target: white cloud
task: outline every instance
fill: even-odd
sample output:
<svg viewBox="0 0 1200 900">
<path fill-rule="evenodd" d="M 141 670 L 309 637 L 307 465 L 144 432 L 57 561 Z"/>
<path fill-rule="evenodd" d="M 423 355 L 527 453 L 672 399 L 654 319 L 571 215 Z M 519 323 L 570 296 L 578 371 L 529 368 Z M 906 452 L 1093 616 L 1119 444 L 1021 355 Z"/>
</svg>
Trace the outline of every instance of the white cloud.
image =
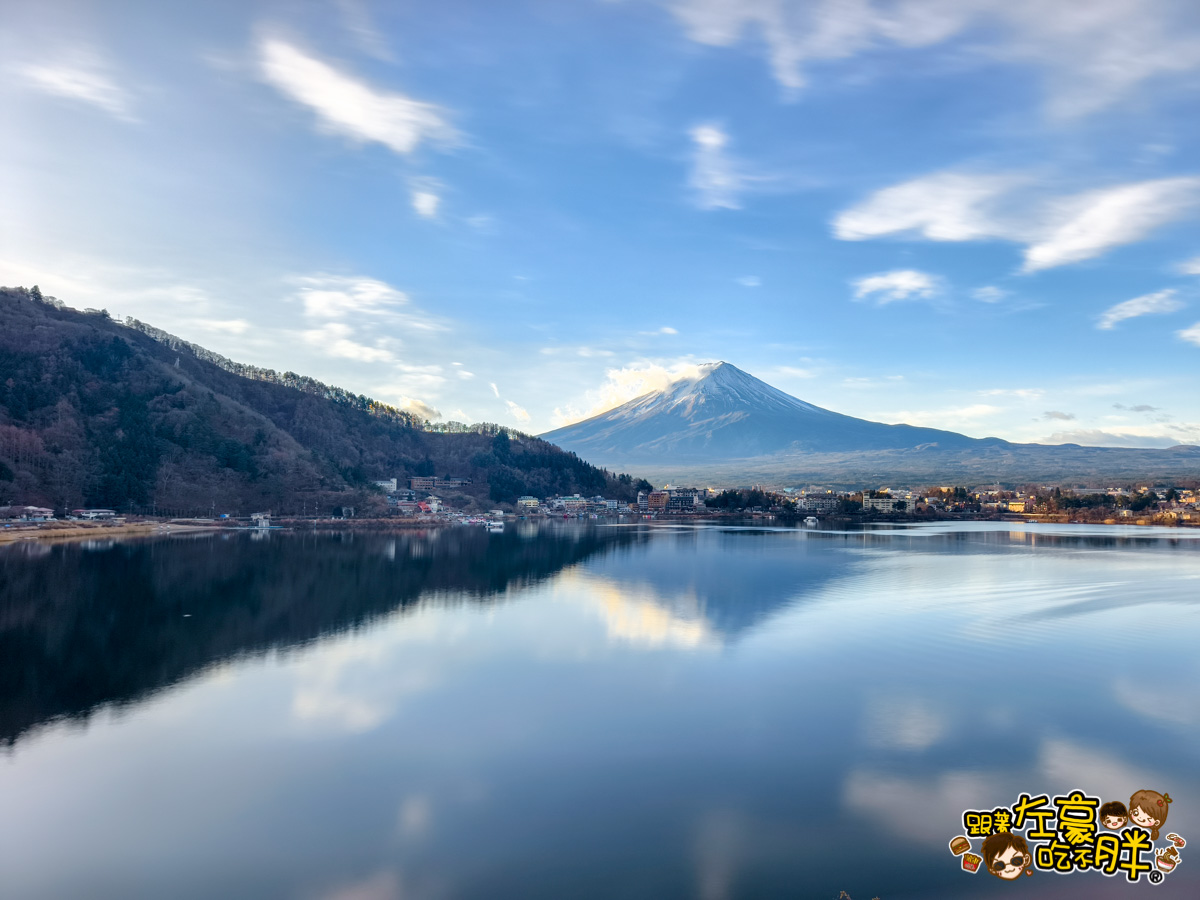
<svg viewBox="0 0 1200 900">
<path fill-rule="evenodd" d="M 343 318 L 349 316 L 378 315 L 393 311 L 408 303 L 408 297 L 402 292 L 381 281 L 363 277 L 351 277 L 320 274 L 293 279 L 299 286 L 297 296 L 304 305 L 305 315 L 312 318 Z"/>
<path fill-rule="evenodd" d="M 775 367 L 772 371 L 773 375 L 781 377 L 798 378 L 806 379 L 816 377 L 818 373 L 816 370 L 784 365 Z"/>
<path fill-rule="evenodd" d="M 758 276 L 749 275 L 741 277 L 737 280 L 740 285 L 749 288 L 753 288 L 761 286 L 762 282 Z"/>
<path fill-rule="evenodd" d="M 1002 408 L 988 404 L 979 403 L 964 406 L 952 407 L 930 410 L 901 410 L 890 413 L 881 413 L 877 420 L 909 424 L 914 426 L 940 428 L 960 432 L 967 428 L 978 428 L 982 420 L 993 418 L 998 413 L 1003 412 Z"/>
<path fill-rule="evenodd" d="M 510 413 L 515 419 L 523 424 L 530 422 L 531 417 L 527 410 L 510 400 L 507 400 L 506 405 Z"/>
<path fill-rule="evenodd" d="M 980 302 L 991 303 L 997 303 L 1007 297 L 1009 292 L 991 285 L 980 287 L 972 291 L 972 297 Z"/>
<path fill-rule="evenodd" d="M 832 223 L 835 236 L 843 240 L 863 240 L 887 235 L 912 234 L 933 241 L 1006 240 L 1026 245 L 1023 271 L 1031 272 L 1096 257 L 1115 247 L 1139 241 L 1155 229 L 1187 214 L 1200 200 L 1200 177 L 1178 177 L 1113 186 L 1073 195 L 1047 197 L 1033 189 L 1032 180 L 1020 175 L 940 172 L 879 190 L 861 203 L 839 214 Z"/>
<path fill-rule="evenodd" d="M 1015 396 L 1023 399 L 1030 400 L 1037 399 L 1044 395 L 1045 391 L 1041 389 L 1022 388 L 1018 389 L 1008 388 L 981 390 L 981 394 L 988 396 Z"/>
<path fill-rule="evenodd" d="M 565 408 L 555 408 L 552 418 L 552 425 L 556 428 L 575 423 L 607 411 L 645 394 L 664 389 L 674 382 L 686 378 L 699 378 L 702 373 L 699 365 L 689 361 L 665 365 L 647 362 L 618 369 L 606 369 L 604 383 L 598 388 L 586 393 L 586 404 L 582 410 L 570 404 Z"/>
<path fill-rule="evenodd" d="M 1200 275 L 1200 256 L 1198 256 L 1180 263 L 1178 267 L 1179 272 L 1183 274 L 1194 275 Z"/>
<path fill-rule="evenodd" d="M 108 65 L 90 51 L 77 51 L 67 58 L 52 62 L 40 62 L 19 67 L 18 71 L 27 85 L 48 94 L 89 104 L 121 120 L 135 121 L 128 92 L 116 83 Z"/>
<path fill-rule="evenodd" d="M 689 184 L 695 193 L 697 205 L 702 209 L 740 209 L 739 196 L 746 187 L 746 177 L 740 172 L 737 164 L 726 155 L 725 148 L 729 138 L 719 125 L 710 123 L 693 128 L 690 133 L 694 144 L 692 167 Z"/>
<path fill-rule="evenodd" d="M 240 335 L 247 333 L 252 327 L 250 322 L 242 317 L 228 320 L 210 319 L 202 319 L 194 320 L 193 324 L 197 329 L 213 332 Z"/>
<path fill-rule="evenodd" d="M 864 277 L 852 282 L 855 288 L 855 299 L 874 297 L 880 305 L 911 298 L 922 299 L 932 298 L 938 291 L 937 280 L 929 274 L 915 270 L 896 270 Z"/>
<path fill-rule="evenodd" d="M 1048 420 L 1069 421 L 1075 420 L 1076 416 L 1073 414 L 1055 410 L 1045 411 L 1042 417 Z"/>
<path fill-rule="evenodd" d="M 879 190 L 864 202 L 838 215 L 834 221 L 834 235 L 841 240 L 863 240 L 891 234 L 911 232 L 933 241 L 970 241 L 1002 236 L 1008 229 L 998 222 L 993 208 L 997 200 L 1025 180 L 1015 175 L 975 175 L 943 171 Z"/>
<path fill-rule="evenodd" d="M 369 389 L 369 394 L 402 407 L 413 407 L 422 401 L 412 400 L 410 396 L 437 392 L 446 382 L 441 365 L 436 363 L 424 364 L 410 364 L 394 363 L 390 368 L 391 380 L 387 383 L 374 386 Z"/>
<path fill-rule="evenodd" d="M 500 398 L 500 392 L 499 392 L 497 384 L 491 381 L 490 386 L 496 398 Z"/>
<path fill-rule="evenodd" d="M 343 323 L 331 322 L 320 327 L 301 332 L 301 336 L 305 343 L 327 356 L 350 359 L 358 362 L 373 363 L 393 361 L 395 358 L 391 351 L 379 346 L 375 347 L 353 340 L 353 328 Z"/>
<path fill-rule="evenodd" d="M 1142 182 L 1101 189 L 1052 202 L 1047 212 L 1048 233 L 1026 249 L 1024 270 L 1029 272 L 1092 258 L 1114 247 L 1138 241 L 1160 226 L 1181 217 L 1195 206 L 1200 196 L 1200 177 L 1181 177 Z"/>
<path fill-rule="evenodd" d="M 739 44 L 746 36 L 761 37 L 775 78 L 790 97 L 806 85 L 806 69 L 818 62 L 850 58 L 876 49 L 928 47 L 969 35 L 972 42 L 954 48 L 959 61 L 974 59 L 985 65 L 1000 61 L 1037 67 L 1045 72 L 1048 115 L 1062 120 L 1089 114 L 1130 95 L 1141 85 L 1155 77 L 1191 71 L 1200 67 L 1200 41 L 1194 20 L 1178 13 L 1189 7 L 1166 0 L 1091 0 L 1087 3 L 1048 4 L 1035 0 L 898 0 L 665 0 L 694 42 L 723 48 Z"/>
<path fill-rule="evenodd" d="M 403 94 L 376 89 L 308 55 L 280 39 L 266 38 L 259 43 L 259 61 L 263 77 L 284 94 L 313 110 L 324 129 L 363 142 L 378 142 L 401 154 L 410 154 L 423 140 L 450 142 L 457 135 L 436 105 L 411 99 Z"/>
<path fill-rule="evenodd" d="M 1141 296 L 1114 305 L 1101 315 L 1097 328 L 1110 331 L 1117 323 L 1128 319 L 1150 314 L 1161 314 L 1177 311 L 1185 305 L 1175 298 L 1176 291 L 1172 288 Z"/>
<path fill-rule="evenodd" d="M 1178 336 L 1184 340 L 1200 346 L 1200 321 L 1188 328 L 1177 332 Z"/>
<path fill-rule="evenodd" d="M 908 46 L 919 46 L 934 43 L 957 31 L 965 17 L 958 12 L 959 4 L 945 3 L 901 3 L 885 13 L 877 12 L 867 0 L 846 3 L 835 0 L 792 2 L 785 0 L 676 0 L 670 4 L 691 39 L 707 45 L 725 47 L 737 44 L 746 30 L 757 29 L 765 40 L 774 76 L 791 96 L 807 83 L 802 68 L 806 62 L 850 57 L 881 40 Z"/>
<path fill-rule="evenodd" d="M 412 193 L 412 204 L 415 211 L 424 218 L 436 218 L 440 199 L 438 195 L 427 190 L 414 190 Z"/>
<path fill-rule="evenodd" d="M 1127 429 L 1119 432 L 1106 431 L 1101 429 L 1080 429 L 1063 432 L 1056 432 L 1036 442 L 1052 444 L 1072 443 L 1087 446 L 1121 447 L 1130 448 L 1164 448 L 1182 444 L 1200 444 L 1200 427 L 1186 425 L 1176 426 L 1176 433 L 1163 433 L 1161 425 L 1144 428 L 1133 426 L 1121 426 Z"/>
<path fill-rule="evenodd" d="M 400 398 L 394 405 L 421 418 L 431 421 L 440 419 L 443 416 L 439 410 L 419 400 L 405 396 Z"/>
</svg>

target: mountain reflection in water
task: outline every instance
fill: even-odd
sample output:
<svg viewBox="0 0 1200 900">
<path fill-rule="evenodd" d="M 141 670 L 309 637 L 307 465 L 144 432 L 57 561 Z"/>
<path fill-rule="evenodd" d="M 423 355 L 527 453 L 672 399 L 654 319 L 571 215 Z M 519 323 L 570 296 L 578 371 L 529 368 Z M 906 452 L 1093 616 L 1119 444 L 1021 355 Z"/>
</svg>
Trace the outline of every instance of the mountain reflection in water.
<svg viewBox="0 0 1200 900">
<path fill-rule="evenodd" d="M 954 898 L 1022 895 L 1027 900 L 1118 900 L 1134 889 L 1123 878 L 1039 873 L 1016 888 L 986 873 L 964 874 L 946 843 L 962 830 L 962 810 L 1012 804 L 1021 793 L 1088 791 L 1110 801 L 1147 787 L 1175 797 L 1168 828 L 1192 841 L 1200 829 L 1200 531 L 979 524 L 810 530 L 720 523 L 677 525 L 520 524 L 494 536 L 474 528 L 405 535 L 250 534 L 105 545 L 14 548 L 0 552 L 0 723 L 10 746 L 0 756 L 0 893 L 24 900 L 249 897 L 398 900 L 810 897 Z M 1200 897 L 1200 870 L 1181 865 L 1154 896 Z"/>
<path fill-rule="evenodd" d="M 132 703 L 224 660 L 293 647 L 423 603 L 492 603 L 510 589 L 531 585 L 591 556 L 646 539 L 633 530 L 526 526 L 496 536 L 470 527 L 383 535 L 344 533 L 288 534 L 219 534 L 123 543 L 93 541 L 65 545 L 26 544 L 0 550 L 0 743 L 11 743 L 36 725 L 59 718 L 86 719 L 98 705 Z"/>
</svg>

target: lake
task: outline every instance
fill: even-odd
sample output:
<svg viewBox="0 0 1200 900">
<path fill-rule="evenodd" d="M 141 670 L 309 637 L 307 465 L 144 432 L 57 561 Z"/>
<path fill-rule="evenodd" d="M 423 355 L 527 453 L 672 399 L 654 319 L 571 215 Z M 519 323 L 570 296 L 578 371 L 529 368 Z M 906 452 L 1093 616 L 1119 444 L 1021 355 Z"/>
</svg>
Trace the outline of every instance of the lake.
<svg viewBox="0 0 1200 900">
<path fill-rule="evenodd" d="M 1200 530 L 992 524 L 829 530 L 698 524 L 517 523 L 498 535 L 467 527 L 395 534 L 243 533 L 0 548 L 0 896 L 20 898 L 296 898 L 300 900 L 411 900 L 415 898 L 804 898 L 1055 897 L 1200 896 L 1200 859 L 1187 858 L 1158 885 L 1088 872 L 1035 872 L 1014 887 L 984 871 L 967 874 L 947 843 L 964 832 L 963 811 L 1011 807 L 1022 793 L 1058 796 L 1077 789 L 1109 802 L 1146 788 L 1170 795 L 1168 831 L 1200 840 Z"/>
</svg>

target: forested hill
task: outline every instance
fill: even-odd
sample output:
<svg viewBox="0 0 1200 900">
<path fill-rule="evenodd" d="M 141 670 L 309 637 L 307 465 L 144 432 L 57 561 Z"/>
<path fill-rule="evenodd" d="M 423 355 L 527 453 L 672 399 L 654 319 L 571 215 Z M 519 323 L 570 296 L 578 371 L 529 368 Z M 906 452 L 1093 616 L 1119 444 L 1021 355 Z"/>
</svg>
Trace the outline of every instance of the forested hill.
<svg viewBox="0 0 1200 900">
<path fill-rule="evenodd" d="M 327 513 L 345 504 L 366 511 L 382 508 L 382 498 L 371 481 L 415 475 L 462 476 L 473 481 L 451 500 L 469 508 L 512 502 L 517 496 L 579 493 L 632 499 L 638 486 L 629 476 L 616 476 L 538 439 L 494 425 L 481 425 L 466 433 L 427 432 L 424 422 L 396 408 L 295 374 L 243 366 L 134 320 L 118 323 L 102 311 L 78 312 L 26 288 L 0 288 L 0 504 L 30 504 L 60 509 L 94 505 L 128 511 L 225 512 Z"/>
</svg>

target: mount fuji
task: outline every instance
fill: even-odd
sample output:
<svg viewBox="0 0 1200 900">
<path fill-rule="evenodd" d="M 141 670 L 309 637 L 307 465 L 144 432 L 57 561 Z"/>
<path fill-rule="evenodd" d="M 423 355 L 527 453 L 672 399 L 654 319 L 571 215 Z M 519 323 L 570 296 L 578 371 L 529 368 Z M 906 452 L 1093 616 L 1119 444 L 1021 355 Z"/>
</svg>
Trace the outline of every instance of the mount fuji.
<svg viewBox="0 0 1200 900">
<path fill-rule="evenodd" d="M 1120 477 L 1194 477 L 1200 462 L 1200 447 L 1184 446 L 1163 450 L 1082 447 L 1078 445 L 1015 444 L 995 437 L 974 438 L 954 432 L 903 424 L 889 425 L 848 416 L 796 399 L 727 362 L 701 365 L 698 376 L 685 378 L 588 419 L 541 435 L 545 439 L 598 465 L 651 475 L 708 479 L 739 474 L 761 480 L 967 479 L 971 480 Z"/>
</svg>

